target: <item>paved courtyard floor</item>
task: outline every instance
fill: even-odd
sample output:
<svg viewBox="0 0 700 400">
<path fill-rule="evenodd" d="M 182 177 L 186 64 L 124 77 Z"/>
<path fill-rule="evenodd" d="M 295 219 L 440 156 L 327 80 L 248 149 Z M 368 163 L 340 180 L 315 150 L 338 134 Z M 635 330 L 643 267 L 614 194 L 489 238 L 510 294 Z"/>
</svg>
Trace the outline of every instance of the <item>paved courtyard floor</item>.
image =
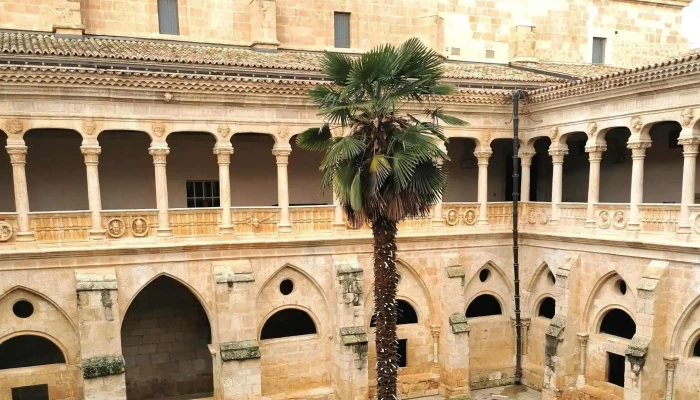
<svg viewBox="0 0 700 400">
<path fill-rule="evenodd" d="M 541 400 L 541 393 L 524 386 L 507 386 L 501 387 L 486 389 L 471 391 L 471 398 L 475 400 Z M 443 400 L 443 398 L 439 396 L 429 397 L 418 399 L 421 400 Z"/>
</svg>

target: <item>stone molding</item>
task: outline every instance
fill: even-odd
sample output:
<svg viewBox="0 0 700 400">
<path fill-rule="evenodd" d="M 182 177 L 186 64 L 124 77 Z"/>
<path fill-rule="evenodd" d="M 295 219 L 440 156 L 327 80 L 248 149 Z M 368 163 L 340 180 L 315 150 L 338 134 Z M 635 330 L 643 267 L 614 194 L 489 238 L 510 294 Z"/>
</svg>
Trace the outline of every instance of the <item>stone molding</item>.
<svg viewBox="0 0 700 400">
<path fill-rule="evenodd" d="M 353 327 L 345 327 L 339 329 L 342 344 L 345 346 L 368 343 L 368 337 L 364 327 L 358 326 Z"/>
<path fill-rule="evenodd" d="M 114 375 L 119 375 L 125 372 L 125 362 L 123 356 L 119 355 L 120 356 L 113 356 L 95 357 L 83 360 L 82 363 L 83 377 L 86 379 L 90 379 Z"/>
<path fill-rule="evenodd" d="M 83 273 L 75 272 L 76 286 L 76 292 L 87 291 L 118 290 L 117 279 L 115 273 L 105 273 L 101 274 L 93 273 Z"/>
<path fill-rule="evenodd" d="M 470 328 L 468 324 L 468 321 L 464 313 L 459 312 L 449 315 L 449 322 L 453 334 L 461 334 L 470 332 Z"/>
<path fill-rule="evenodd" d="M 220 348 L 221 360 L 225 362 L 232 361 L 240 361 L 252 359 L 259 359 L 261 355 L 257 340 L 243 340 L 245 341 L 231 342 L 225 342 L 220 344 Z"/>
<path fill-rule="evenodd" d="M 213 270 L 214 280 L 216 284 L 226 284 L 232 287 L 234 283 L 255 282 L 254 276 L 252 272 L 252 267 L 249 260 L 235 260 L 229 262 L 215 263 L 213 266 Z"/>
</svg>

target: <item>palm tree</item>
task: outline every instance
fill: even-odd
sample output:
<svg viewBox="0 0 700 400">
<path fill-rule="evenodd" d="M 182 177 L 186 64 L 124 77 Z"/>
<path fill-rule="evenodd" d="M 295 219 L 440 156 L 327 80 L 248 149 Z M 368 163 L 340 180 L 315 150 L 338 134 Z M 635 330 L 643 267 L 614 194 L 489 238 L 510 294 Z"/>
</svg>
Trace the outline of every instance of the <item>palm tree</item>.
<svg viewBox="0 0 700 400">
<path fill-rule="evenodd" d="M 432 205 L 439 201 L 446 186 L 447 175 L 440 165 L 449 159 L 441 144 L 448 141 L 438 123 L 465 125 L 461 119 L 443 114 L 441 107 L 430 107 L 431 100 L 452 93 L 453 87 L 439 83 L 442 76 L 441 57 L 416 39 L 411 39 L 399 47 L 384 44 L 358 57 L 326 52 L 323 61 L 323 72 L 332 83 L 317 86 L 310 91 L 311 101 L 318 106 L 325 126 L 311 128 L 298 135 L 297 144 L 301 149 L 326 152 L 319 169 L 323 172 L 321 191 L 332 188 L 350 224 L 355 228 L 370 223 L 374 241 L 374 290 L 376 329 L 377 373 L 377 400 L 395 400 L 398 368 L 396 326 L 397 319 L 396 294 L 398 278 L 395 266 L 397 223 L 408 218 L 428 215 Z M 332 134 L 330 126 L 337 126 L 344 134 Z M 420 119 L 403 109 L 411 109 Z"/>
</svg>

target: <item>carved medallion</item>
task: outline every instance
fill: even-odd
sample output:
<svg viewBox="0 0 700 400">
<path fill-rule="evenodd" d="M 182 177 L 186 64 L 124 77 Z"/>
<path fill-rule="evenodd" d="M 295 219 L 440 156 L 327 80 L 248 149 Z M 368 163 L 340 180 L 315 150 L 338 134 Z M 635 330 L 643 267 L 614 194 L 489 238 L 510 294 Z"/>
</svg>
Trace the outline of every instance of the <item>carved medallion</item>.
<svg viewBox="0 0 700 400">
<path fill-rule="evenodd" d="M 627 218 L 625 212 L 621 211 L 617 211 L 613 214 L 612 223 L 613 227 L 617 229 L 623 229 L 626 227 L 627 223 Z"/>
<path fill-rule="evenodd" d="M 289 133 L 289 128 L 286 126 L 278 126 L 277 131 L 277 135 L 281 138 L 285 138 Z"/>
<path fill-rule="evenodd" d="M 107 226 L 107 232 L 110 237 L 116 238 L 120 238 L 125 232 L 125 224 L 123 220 L 118 218 L 113 218 L 108 221 Z"/>
<path fill-rule="evenodd" d="M 606 229 L 610 227 L 611 221 L 610 215 L 608 211 L 601 211 L 598 216 L 598 226 L 603 229 Z"/>
<path fill-rule="evenodd" d="M 97 125 L 94 120 L 89 119 L 83 121 L 82 126 L 83 131 L 86 135 L 90 136 L 94 135 L 97 129 Z"/>
<path fill-rule="evenodd" d="M 643 124 L 642 121 L 641 117 L 637 116 L 635 116 L 631 118 L 630 127 L 632 131 L 637 133 L 641 132 Z"/>
<path fill-rule="evenodd" d="M 137 217 L 132 220 L 131 227 L 132 232 L 133 236 L 138 237 L 143 237 L 148 234 L 149 226 L 146 220 L 141 217 Z"/>
<path fill-rule="evenodd" d="M 474 210 L 472 209 L 468 209 L 465 213 L 463 218 L 464 222 L 468 225 L 474 225 L 476 221 L 476 214 Z"/>
<path fill-rule="evenodd" d="M 6 129 L 8 133 L 13 134 L 21 134 L 23 130 L 23 123 L 21 120 L 17 119 L 10 119 L 6 121 Z"/>
<path fill-rule="evenodd" d="M 533 225 L 536 224 L 537 220 L 537 213 L 535 209 L 534 208 L 530 208 L 528 211 L 528 217 L 527 219 L 529 224 Z"/>
<path fill-rule="evenodd" d="M 549 221 L 549 216 L 546 211 L 542 211 L 540 214 L 540 222 L 542 225 L 546 225 Z"/>
<path fill-rule="evenodd" d="M 447 225 L 452 226 L 456 225 L 458 223 L 459 219 L 459 215 L 457 211 L 453 209 L 449 209 L 445 214 L 445 221 Z"/>
<path fill-rule="evenodd" d="M 694 228 L 696 233 L 700 234 L 700 215 L 698 215 L 695 220 L 695 223 Z"/>
<path fill-rule="evenodd" d="M 172 101 L 173 97 L 173 95 L 171 93 L 167 92 L 163 94 L 163 98 L 166 103 L 170 103 Z"/>
<path fill-rule="evenodd" d="M 219 124 L 217 131 L 220 137 L 224 138 L 224 139 L 228 137 L 229 136 L 231 132 L 231 128 L 227 125 L 225 124 L 221 124 L 220 126 Z"/>
<path fill-rule="evenodd" d="M 13 232 L 13 228 L 12 227 L 8 222 L 4 221 L 0 221 L 0 242 L 5 242 L 9 240 L 12 236 Z"/>
<path fill-rule="evenodd" d="M 593 137 L 597 136 L 598 131 L 598 127 L 596 122 L 592 122 L 588 124 L 587 131 L 589 137 Z"/>
<path fill-rule="evenodd" d="M 694 113 L 693 109 L 689 108 L 685 108 L 682 112 L 680 117 L 682 126 L 685 127 L 689 127 L 694 117 Z"/>
<path fill-rule="evenodd" d="M 157 137 L 162 137 L 165 133 L 166 126 L 162 123 L 154 123 L 152 126 L 152 133 Z"/>
</svg>

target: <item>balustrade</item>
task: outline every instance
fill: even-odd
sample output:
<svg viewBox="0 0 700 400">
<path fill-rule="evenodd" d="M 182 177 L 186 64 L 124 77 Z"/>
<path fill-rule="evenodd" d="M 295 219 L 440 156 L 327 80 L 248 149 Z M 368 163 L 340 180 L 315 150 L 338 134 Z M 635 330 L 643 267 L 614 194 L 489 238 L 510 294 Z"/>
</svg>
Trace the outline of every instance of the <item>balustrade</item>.
<svg viewBox="0 0 700 400">
<path fill-rule="evenodd" d="M 640 214 L 641 230 L 646 232 L 675 234 L 677 230 L 681 207 L 680 204 L 641 204 L 639 207 Z"/>
<path fill-rule="evenodd" d="M 587 203 L 559 203 L 559 226 L 564 227 L 572 227 L 581 228 L 585 227 L 587 207 Z"/>
</svg>

